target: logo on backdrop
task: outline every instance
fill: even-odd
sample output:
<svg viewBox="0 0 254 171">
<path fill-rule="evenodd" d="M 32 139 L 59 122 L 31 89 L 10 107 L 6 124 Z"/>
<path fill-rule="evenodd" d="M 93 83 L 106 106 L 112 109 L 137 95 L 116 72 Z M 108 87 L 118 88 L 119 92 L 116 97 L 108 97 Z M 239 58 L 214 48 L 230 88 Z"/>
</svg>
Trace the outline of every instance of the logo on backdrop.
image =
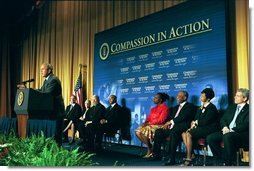
<svg viewBox="0 0 254 171">
<path fill-rule="evenodd" d="M 210 18 L 209 18 L 202 20 L 191 23 L 189 23 L 185 25 L 174 27 L 172 27 L 166 30 L 151 34 L 142 36 L 137 38 L 118 43 L 115 42 L 110 45 L 110 49 L 108 43 L 103 43 L 100 48 L 100 58 L 105 61 L 108 57 L 109 53 L 113 55 L 114 54 L 116 54 L 128 51 L 137 49 L 154 45 L 161 43 L 165 43 L 166 42 L 183 38 L 212 31 L 212 29 L 210 25 Z M 153 55 L 153 59 L 162 57 L 162 52 L 164 51 L 158 51 L 151 54 Z M 190 45 L 184 47 L 185 51 L 190 51 L 194 48 Z M 181 59 L 175 60 L 176 65 L 183 65 L 181 61 L 185 59 Z"/>
<path fill-rule="evenodd" d="M 109 54 L 109 47 L 108 43 L 103 43 L 101 47 L 100 48 L 100 57 L 102 60 L 106 60 Z"/>
</svg>

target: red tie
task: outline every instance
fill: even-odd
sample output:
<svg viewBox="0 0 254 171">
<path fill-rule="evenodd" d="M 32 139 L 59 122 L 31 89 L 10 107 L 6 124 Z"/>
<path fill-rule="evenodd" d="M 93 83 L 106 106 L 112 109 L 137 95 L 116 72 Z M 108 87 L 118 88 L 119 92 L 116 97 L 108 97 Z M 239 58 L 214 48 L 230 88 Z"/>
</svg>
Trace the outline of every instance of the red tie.
<svg viewBox="0 0 254 171">
<path fill-rule="evenodd" d="M 178 117 L 179 114 L 181 110 L 182 106 L 180 105 L 179 104 L 178 110 L 175 116 L 175 118 Z"/>
</svg>

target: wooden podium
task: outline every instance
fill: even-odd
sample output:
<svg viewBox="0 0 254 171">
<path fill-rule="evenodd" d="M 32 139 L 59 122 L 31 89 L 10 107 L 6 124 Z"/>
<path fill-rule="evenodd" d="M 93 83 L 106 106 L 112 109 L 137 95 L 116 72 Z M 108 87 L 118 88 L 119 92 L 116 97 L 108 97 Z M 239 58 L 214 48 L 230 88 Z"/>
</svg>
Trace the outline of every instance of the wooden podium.
<svg viewBox="0 0 254 171">
<path fill-rule="evenodd" d="M 14 109 L 17 115 L 18 127 L 18 133 L 19 137 L 24 138 L 26 137 L 26 133 L 27 123 L 28 118 L 37 119 L 41 119 L 45 118 L 45 119 L 52 113 L 53 109 L 53 98 L 50 94 L 42 93 L 38 91 L 31 88 L 27 88 L 25 89 L 18 89 L 16 95 Z"/>
</svg>

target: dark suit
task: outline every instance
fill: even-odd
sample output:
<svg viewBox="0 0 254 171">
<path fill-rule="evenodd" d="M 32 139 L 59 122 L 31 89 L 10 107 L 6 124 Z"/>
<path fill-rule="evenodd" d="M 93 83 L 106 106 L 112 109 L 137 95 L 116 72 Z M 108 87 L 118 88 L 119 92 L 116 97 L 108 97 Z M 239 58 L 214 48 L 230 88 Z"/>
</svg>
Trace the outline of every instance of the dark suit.
<svg viewBox="0 0 254 171">
<path fill-rule="evenodd" d="M 106 110 L 106 114 L 103 119 L 106 119 L 107 121 L 107 123 L 98 125 L 98 129 L 96 135 L 96 143 L 100 145 L 102 141 L 103 134 L 106 133 L 115 133 L 120 127 L 121 123 L 120 116 L 122 111 L 121 106 L 116 103 L 112 109 L 110 105 Z"/>
<path fill-rule="evenodd" d="M 97 132 L 98 127 L 100 120 L 100 119 L 104 118 L 106 112 L 106 108 L 100 103 L 95 106 L 92 107 L 87 111 L 85 119 L 82 122 L 80 119 L 78 129 L 80 133 L 81 138 L 83 139 L 86 144 L 86 138 L 87 140 L 87 144 L 90 145 L 89 149 L 93 148 L 94 142 L 95 133 Z M 92 121 L 92 123 L 85 126 L 85 123 L 88 121 Z"/>
<path fill-rule="evenodd" d="M 207 137 L 207 141 L 210 147 L 212 152 L 215 159 L 216 160 L 220 160 L 221 156 L 221 149 L 220 144 L 223 140 L 224 144 L 224 148 L 226 160 L 226 165 L 231 165 L 233 160 L 234 161 L 236 156 L 235 155 L 238 148 L 243 147 L 248 147 L 249 145 L 249 105 L 245 104 L 241 110 L 239 114 L 236 119 L 236 126 L 231 129 L 235 132 L 230 132 L 223 135 L 221 131 L 211 134 Z M 230 124 L 234 117 L 237 105 L 235 104 L 234 104 L 230 106 L 229 107 L 226 112 L 223 116 L 220 121 L 220 126 L 221 130 L 225 127 L 229 127 Z"/>
<path fill-rule="evenodd" d="M 64 128 L 68 125 L 70 121 L 72 121 L 75 127 L 76 130 L 77 128 L 77 123 L 82 113 L 82 110 L 79 104 L 75 104 L 73 108 L 71 110 L 71 105 L 68 105 L 65 112 L 65 118 L 68 120 L 64 120 Z M 64 138 L 67 139 L 68 139 L 68 132 L 67 130 L 64 134 Z"/>
<path fill-rule="evenodd" d="M 48 80 L 45 80 L 42 87 L 39 89 L 38 90 L 38 91 L 52 95 L 54 99 L 54 108 L 53 112 L 49 115 L 44 117 L 44 119 L 55 119 L 56 121 L 56 128 L 55 139 L 58 144 L 61 145 L 62 143 L 63 118 L 64 114 L 64 104 L 62 94 L 62 89 L 60 80 L 55 75 L 51 74 L 50 73 Z"/>
<path fill-rule="evenodd" d="M 71 109 L 71 105 L 68 105 L 65 111 L 65 118 L 69 121 L 71 121 L 71 119 L 74 123 L 78 121 L 82 114 L 82 110 L 80 105 L 75 103 L 74 107 Z"/>
<path fill-rule="evenodd" d="M 51 74 L 50 73 L 48 80 L 45 80 L 42 87 L 39 89 L 37 90 L 43 93 L 49 94 L 53 96 L 54 100 L 54 112 L 49 116 L 47 117 L 50 119 L 54 119 L 65 116 L 64 115 L 64 103 L 62 95 L 62 89 L 60 80 L 55 75 Z"/>
<path fill-rule="evenodd" d="M 202 111 L 203 109 L 200 108 L 198 109 L 196 114 L 194 120 L 198 120 L 198 126 L 195 128 L 190 130 L 189 132 L 192 136 L 192 139 L 194 143 L 196 139 L 197 140 L 201 138 L 205 138 L 210 134 L 214 132 L 218 131 L 219 127 L 219 115 L 217 110 L 214 104 L 210 103 L 205 109 L 203 114 Z"/>
<path fill-rule="evenodd" d="M 160 153 L 161 145 L 164 140 L 165 142 L 165 138 L 168 137 L 170 137 L 170 152 L 171 160 L 173 160 L 175 159 L 176 149 L 178 144 L 181 139 L 181 133 L 187 130 L 190 124 L 191 120 L 193 120 L 195 113 L 195 108 L 193 104 L 188 102 L 186 102 L 180 111 L 179 115 L 175 118 L 175 116 L 177 113 L 179 106 L 180 105 L 178 105 L 173 108 L 173 112 L 169 119 L 167 120 L 169 120 L 173 119 L 174 123 L 174 125 L 172 129 L 157 129 L 155 133 L 154 140 L 154 141 L 153 153 L 156 155 Z"/>
<path fill-rule="evenodd" d="M 89 113 L 85 119 L 85 121 L 92 121 L 94 126 L 97 127 L 101 119 L 104 118 L 104 117 L 106 113 L 106 108 L 100 103 L 98 103 L 95 107 L 94 105 L 92 112 L 90 114 Z"/>
</svg>

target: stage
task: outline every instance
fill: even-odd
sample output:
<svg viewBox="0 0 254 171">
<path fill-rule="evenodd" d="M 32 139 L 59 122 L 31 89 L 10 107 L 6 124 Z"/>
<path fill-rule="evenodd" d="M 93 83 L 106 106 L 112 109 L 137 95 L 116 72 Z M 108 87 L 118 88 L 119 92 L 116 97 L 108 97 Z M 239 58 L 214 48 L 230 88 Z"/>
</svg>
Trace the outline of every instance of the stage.
<svg viewBox="0 0 254 171">
<path fill-rule="evenodd" d="M 100 166 L 125 166 L 130 167 L 128 166 L 147 167 L 153 166 L 156 167 L 181 167 L 182 161 L 185 156 L 185 153 L 178 152 L 176 158 L 176 160 L 177 164 L 173 166 L 164 166 L 164 163 L 168 160 L 168 156 L 166 153 L 164 158 L 163 156 L 161 160 L 154 161 L 147 159 L 143 159 L 142 156 L 144 156 L 146 152 L 146 148 L 145 147 L 133 146 L 121 144 L 106 143 L 105 145 L 104 143 L 104 149 L 100 152 L 95 153 L 95 156 L 92 157 L 93 162 L 97 162 L 99 167 Z M 188 166 L 191 167 L 227 167 L 229 166 L 224 166 L 223 161 L 221 163 L 217 163 L 217 165 L 215 165 L 211 156 L 207 156 L 206 162 L 206 166 L 203 166 L 203 155 L 195 155 L 195 159 L 193 163 L 193 166 Z M 74 144 L 70 145 L 68 143 L 64 143 L 62 147 L 69 149 L 74 149 L 78 148 L 77 144 L 78 142 L 77 140 Z M 239 166 L 249 167 L 249 163 L 239 162 Z"/>
</svg>

